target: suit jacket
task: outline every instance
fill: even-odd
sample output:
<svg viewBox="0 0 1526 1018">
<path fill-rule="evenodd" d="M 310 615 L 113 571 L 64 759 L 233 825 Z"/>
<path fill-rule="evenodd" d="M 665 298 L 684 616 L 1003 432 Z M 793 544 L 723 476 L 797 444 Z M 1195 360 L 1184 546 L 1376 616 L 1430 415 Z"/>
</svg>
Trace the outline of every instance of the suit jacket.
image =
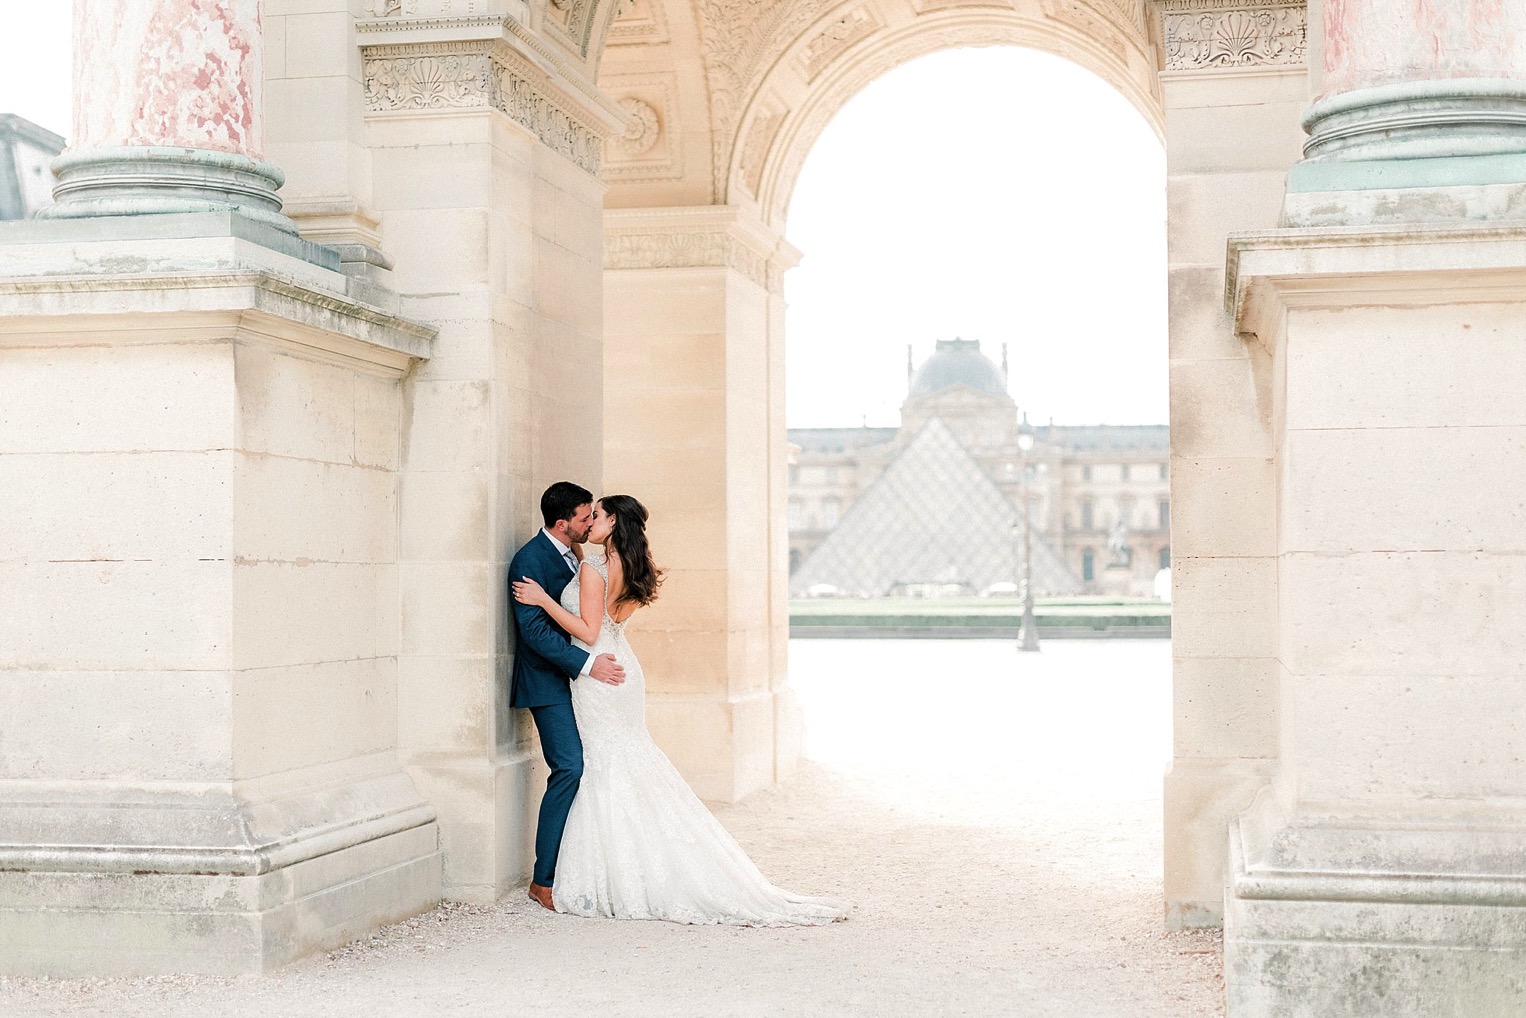
<svg viewBox="0 0 1526 1018">
<path fill-rule="evenodd" d="M 572 645 L 568 633 L 554 622 L 542 608 L 519 603 L 513 599 L 511 588 L 509 599 L 514 619 L 517 647 L 512 667 L 510 707 L 532 707 L 571 702 L 569 679 L 578 675 L 588 659 L 589 653 Z M 532 578 L 554 597 L 558 597 L 573 576 L 556 545 L 543 532 L 539 532 L 519 550 L 510 562 L 508 584 L 526 576 Z"/>
</svg>

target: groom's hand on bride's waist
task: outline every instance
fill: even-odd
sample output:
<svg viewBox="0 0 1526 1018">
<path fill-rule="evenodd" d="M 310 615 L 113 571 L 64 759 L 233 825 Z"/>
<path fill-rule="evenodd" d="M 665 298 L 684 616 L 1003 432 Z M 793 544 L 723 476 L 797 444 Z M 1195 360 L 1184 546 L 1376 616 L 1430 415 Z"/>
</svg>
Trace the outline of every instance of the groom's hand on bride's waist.
<svg viewBox="0 0 1526 1018">
<path fill-rule="evenodd" d="M 612 685 L 618 685 L 624 682 L 625 676 L 623 667 L 619 665 L 613 655 L 608 653 L 598 655 L 594 660 L 590 668 L 589 675 L 596 680 Z"/>
</svg>

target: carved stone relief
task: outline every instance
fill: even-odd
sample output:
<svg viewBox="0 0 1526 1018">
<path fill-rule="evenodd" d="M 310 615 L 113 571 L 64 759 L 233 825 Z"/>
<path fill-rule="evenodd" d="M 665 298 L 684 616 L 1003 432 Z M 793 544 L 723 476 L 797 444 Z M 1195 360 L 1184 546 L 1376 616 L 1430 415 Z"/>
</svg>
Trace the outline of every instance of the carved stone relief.
<svg viewBox="0 0 1526 1018">
<path fill-rule="evenodd" d="M 779 109 L 767 109 L 755 115 L 747 129 L 740 162 L 740 168 L 745 185 L 754 197 L 758 196 L 769 151 L 785 119 L 785 113 Z"/>
<path fill-rule="evenodd" d="M 1073 26 L 1090 37 L 1094 43 L 1121 59 L 1126 59 L 1125 46 L 1117 21 L 1122 20 L 1131 27 L 1118 9 L 1105 0 L 1097 0 L 1095 5 L 1084 0 L 1043 0 L 1042 9 L 1047 17 L 1057 22 Z"/>
<path fill-rule="evenodd" d="M 645 180 L 673 178 L 681 175 L 682 166 L 674 96 L 677 92 L 676 76 L 669 75 L 650 75 L 612 76 L 600 80 L 603 87 L 617 99 L 617 104 L 626 117 L 624 133 L 607 139 L 602 176 L 607 180 Z"/>
<path fill-rule="evenodd" d="M 768 287 L 770 282 L 768 259 L 723 231 L 702 232 L 614 233 L 605 236 L 604 268 L 610 269 L 686 268 L 691 267 L 730 267 L 762 286 Z"/>
<path fill-rule="evenodd" d="M 748 97 L 754 94 L 767 70 L 833 4 L 832 0 L 801 0 L 765 4 L 755 0 L 702 0 L 702 27 L 707 73 L 711 87 L 711 113 L 714 144 L 712 155 L 717 183 L 724 188 L 739 118 Z"/>
<path fill-rule="evenodd" d="M 831 22 L 804 47 L 802 58 L 806 81 L 814 81 L 830 63 L 855 43 L 867 37 L 882 26 L 882 22 L 866 7 L 857 7 L 842 17 Z"/>
<path fill-rule="evenodd" d="M 545 15 L 544 26 L 549 30 L 548 34 L 558 38 L 583 58 L 588 56 L 592 29 L 600 0 L 549 0 Z"/>
<path fill-rule="evenodd" d="M 367 9 L 371 16 L 378 18 L 433 19 L 472 17 L 491 14 L 492 0 L 368 0 Z"/>
<path fill-rule="evenodd" d="M 618 103 L 629 117 L 624 134 L 612 140 L 615 147 L 627 158 L 635 158 L 648 152 L 656 145 L 660 132 L 660 123 L 656 109 L 641 99 L 627 98 Z"/>
<path fill-rule="evenodd" d="M 1160 4 L 1165 71 L 1303 65 L 1307 56 L 1306 11 L 1302 0 L 1265 0 L 1260 4 L 1227 3 L 1222 0 L 1164 0 Z"/>
<path fill-rule="evenodd" d="M 618 0 L 618 7 L 608 35 L 607 45 L 653 44 L 668 41 L 668 32 L 664 8 L 660 0 Z"/>
<path fill-rule="evenodd" d="M 363 48 L 366 109 L 373 113 L 436 109 L 495 108 L 534 133 L 540 141 L 592 174 L 599 174 L 602 143 L 600 133 L 571 107 L 532 80 L 533 71 L 513 56 L 507 47 L 489 42 L 387 45 Z"/>
<path fill-rule="evenodd" d="M 967 8 L 992 7 L 1010 10 L 1014 8 L 1013 0 L 912 0 L 912 5 L 917 14 L 924 14 L 943 11 L 953 8 Z"/>
<path fill-rule="evenodd" d="M 873 33 L 872 20 L 880 17 L 885 25 L 899 25 L 900 14 L 881 13 L 882 0 L 699 0 L 700 24 L 711 103 L 712 159 L 718 198 L 724 200 L 728 188 L 759 186 L 764 174 L 753 132 L 764 130 L 759 111 L 751 108 L 767 77 L 784 68 L 807 84 L 821 80 L 844 51 L 860 55 L 864 48 L 853 43 Z M 1005 11 L 1024 21 L 1042 20 L 1069 26 L 1079 37 L 1072 43 L 1056 33 L 1044 47 L 1066 57 L 1070 48 L 1081 47 L 1079 63 L 1095 67 L 1101 54 L 1125 76 L 1141 56 L 1148 55 L 1145 0 L 912 0 L 908 6 L 920 16 L 944 18 L 951 12 Z M 990 24 L 971 41 L 978 45 L 994 42 Z M 1242 6 L 1260 0 L 1239 0 Z"/>
</svg>

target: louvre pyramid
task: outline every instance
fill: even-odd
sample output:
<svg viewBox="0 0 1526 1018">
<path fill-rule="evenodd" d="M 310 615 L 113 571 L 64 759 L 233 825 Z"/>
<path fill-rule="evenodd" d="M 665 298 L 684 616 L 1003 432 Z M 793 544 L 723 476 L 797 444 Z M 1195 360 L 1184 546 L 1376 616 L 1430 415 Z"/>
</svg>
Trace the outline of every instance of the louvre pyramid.
<svg viewBox="0 0 1526 1018">
<path fill-rule="evenodd" d="M 889 596 L 904 584 L 958 584 L 975 594 L 995 583 L 1017 581 L 1020 571 L 1020 533 L 1014 537 L 1012 525 L 1022 517 L 940 419 L 932 417 L 848 510 L 836 528 L 801 563 L 791 581 L 791 592 L 799 596 L 815 584 L 831 584 L 845 594 L 869 597 Z M 1032 549 L 1033 586 L 1036 594 L 1068 594 L 1080 591 L 1082 584 L 1061 557 L 1035 533 Z"/>
</svg>

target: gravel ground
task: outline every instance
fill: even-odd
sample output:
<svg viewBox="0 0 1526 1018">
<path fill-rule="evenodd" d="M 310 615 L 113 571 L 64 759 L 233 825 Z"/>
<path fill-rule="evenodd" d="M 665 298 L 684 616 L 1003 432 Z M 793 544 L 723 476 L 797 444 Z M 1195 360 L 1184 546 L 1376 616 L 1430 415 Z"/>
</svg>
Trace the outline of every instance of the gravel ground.
<svg viewBox="0 0 1526 1018">
<path fill-rule="evenodd" d="M 328 955 L 307 959 L 267 977 L 175 977 L 70 981 L 0 978 L 0 1016 L 41 1016 L 437 1016 L 506 1014 L 672 1016 L 1005 1015 L 1044 1018 L 1189 1018 L 1222 1015 L 1221 949 L 1216 932 L 1166 934 L 1161 927 L 1161 777 L 1168 750 L 1170 645 L 1165 641 L 1050 641 L 1039 655 L 1020 655 L 1005 641 L 795 641 L 790 665 L 809 723 L 808 761 L 795 778 L 717 813 L 773 880 L 794 890 L 849 899 L 856 907 L 848 921 L 812 930 L 750 930 L 578 919 L 544 912 L 517 893 L 489 908 L 448 904 Z"/>
</svg>

